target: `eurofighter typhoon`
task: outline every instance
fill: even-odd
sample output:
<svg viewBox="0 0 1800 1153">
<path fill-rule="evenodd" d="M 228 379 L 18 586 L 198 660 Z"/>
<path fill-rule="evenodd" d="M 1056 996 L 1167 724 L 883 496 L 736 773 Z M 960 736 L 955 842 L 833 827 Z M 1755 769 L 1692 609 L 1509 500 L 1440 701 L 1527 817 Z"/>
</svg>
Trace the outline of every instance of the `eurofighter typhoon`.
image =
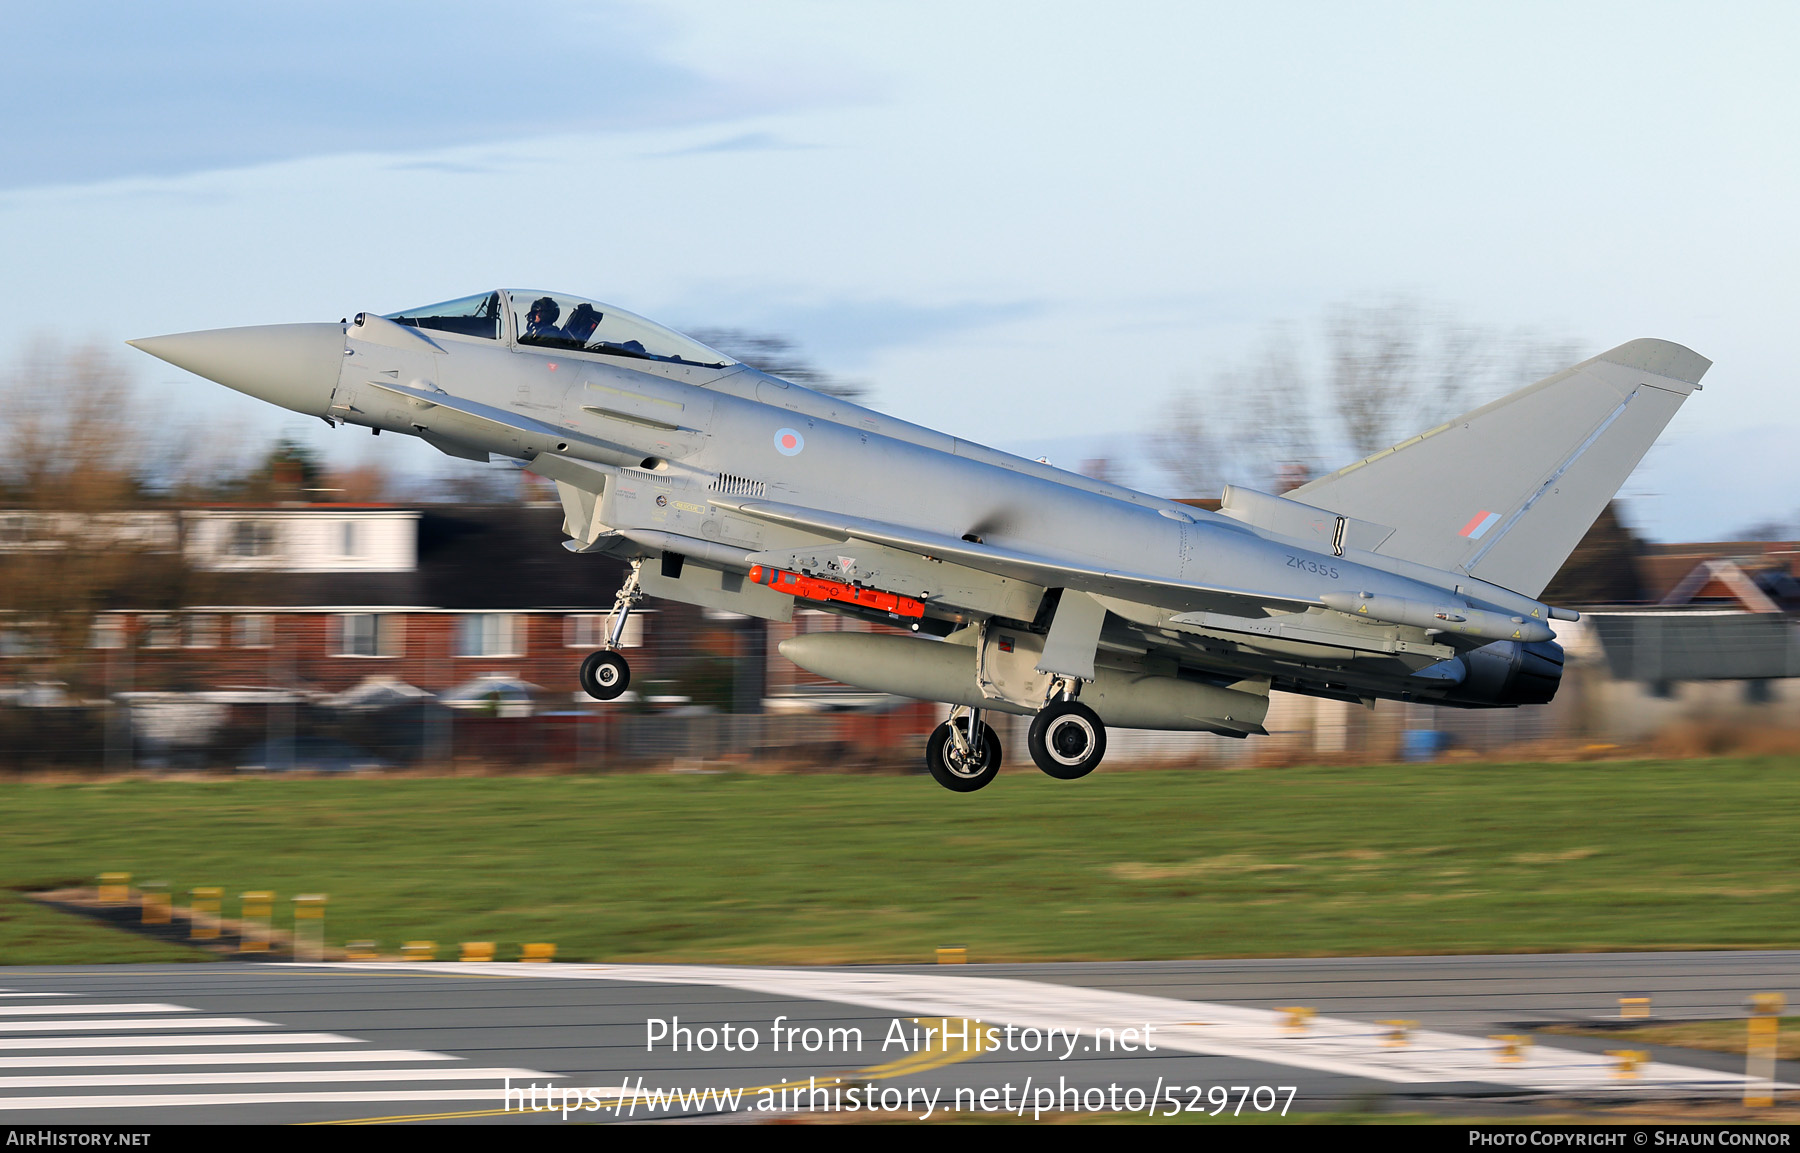
<svg viewBox="0 0 1800 1153">
<path fill-rule="evenodd" d="M 798 603 L 895 627 L 794 636 L 779 648 L 796 665 L 849 685 L 953 706 L 926 746 L 930 773 L 947 789 L 973 792 L 996 776 L 1003 752 L 984 711 L 1031 715 L 1029 754 L 1043 772 L 1065 781 L 1091 773 L 1106 752 L 1106 726 L 1211 732 L 1233 737 L 1261 734 L 1272 690 L 1371 704 L 1381 698 L 1477 709 L 1547 703 L 1557 692 L 1564 660 L 1550 623 L 1578 617 L 1536 598 L 1711 365 L 1669 341 L 1636 339 L 1280 496 L 1230 485 L 1216 513 L 1057 469 L 899 420 L 759 371 L 675 332 L 607 304 L 542 291 L 497 291 L 387 315 L 362 313 L 345 322 L 233 328 L 140 339 L 134 346 L 210 380 L 329 423 L 416 436 L 455 458 L 511 458 L 554 483 L 565 511 L 566 548 L 628 560 L 606 646 L 581 662 L 580 683 L 595 699 L 616 699 L 631 677 L 617 646 L 628 616 L 646 595 L 787 621 Z"/>
</svg>

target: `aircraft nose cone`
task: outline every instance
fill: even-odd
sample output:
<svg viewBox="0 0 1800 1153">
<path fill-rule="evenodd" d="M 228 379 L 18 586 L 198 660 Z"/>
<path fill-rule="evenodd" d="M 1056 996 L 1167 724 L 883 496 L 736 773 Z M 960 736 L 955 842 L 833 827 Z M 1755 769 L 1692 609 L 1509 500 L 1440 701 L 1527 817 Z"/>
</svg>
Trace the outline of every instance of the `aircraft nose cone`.
<svg viewBox="0 0 1800 1153">
<path fill-rule="evenodd" d="M 232 328 L 184 333 L 131 340 L 130 345 L 186 370 L 239 391 L 308 415 L 324 415 L 342 369 L 345 340 L 343 326 L 331 323 L 309 323 Z"/>
</svg>

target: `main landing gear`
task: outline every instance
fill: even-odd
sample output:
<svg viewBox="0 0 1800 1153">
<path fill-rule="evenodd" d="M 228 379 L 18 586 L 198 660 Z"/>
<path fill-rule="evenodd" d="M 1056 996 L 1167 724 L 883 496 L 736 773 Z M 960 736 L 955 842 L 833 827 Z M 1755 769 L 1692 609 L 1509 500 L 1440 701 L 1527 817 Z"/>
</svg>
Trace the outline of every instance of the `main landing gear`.
<svg viewBox="0 0 1800 1153">
<path fill-rule="evenodd" d="M 980 710 L 958 706 L 953 708 L 950 720 L 935 729 L 927 742 L 926 761 L 930 773 L 940 785 L 953 791 L 972 792 L 985 786 L 997 775 L 1002 759 L 1001 747 L 994 729 L 980 720 Z"/>
<path fill-rule="evenodd" d="M 1073 780 L 1086 776 L 1099 765 L 1106 751 L 1106 727 L 1094 710 L 1074 699 L 1066 689 L 1059 698 L 1054 698 L 1035 716 L 1029 730 L 1028 743 L 1033 760 L 1044 773 L 1059 780 Z M 1003 754 L 996 732 L 981 720 L 980 710 L 959 706 L 952 709 L 950 719 L 933 730 L 926 749 L 927 767 L 938 784 L 957 792 L 973 792 L 985 786 L 998 774 Z"/>
<path fill-rule="evenodd" d="M 1061 699 L 1048 703 L 1034 718 L 1028 733 L 1028 746 L 1033 760 L 1042 771 L 1055 779 L 1072 780 L 1085 776 L 1098 766 L 1106 750 L 1106 734 L 1104 724 L 1095 712 L 1065 692 Z"/>
<path fill-rule="evenodd" d="M 628 688 L 630 681 L 629 663 L 616 650 L 622 638 L 630 611 L 644 598 L 640 587 L 641 559 L 631 561 L 631 573 L 616 595 L 611 627 L 605 647 L 590 654 L 580 663 L 579 680 L 582 689 L 593 698 L 604 701 L 614 700 Z"/>
</svg>

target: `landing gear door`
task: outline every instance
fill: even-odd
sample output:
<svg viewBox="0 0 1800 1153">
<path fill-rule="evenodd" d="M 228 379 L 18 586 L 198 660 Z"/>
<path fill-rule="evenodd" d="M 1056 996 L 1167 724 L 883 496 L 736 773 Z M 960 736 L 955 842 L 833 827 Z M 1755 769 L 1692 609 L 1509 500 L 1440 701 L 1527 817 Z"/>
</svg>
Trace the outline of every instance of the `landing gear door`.
<svg viewBox="0 0 1800 1153">
<path fill-rule="evenodd" d="M 369 423 L 364 412 L 357 404 L 357 386 L 353 383 L 341 381 L 333 392 L 326 415 L 334 421 L 341 423 L 358 424 L 365 424 Z"/>
<path fill-rule="evenodd" d="M 565 513 L 564 531 L 578 547 L 575 551 L 591 551 L 602 548 L 614 538 L 613 529 L 602 520 L 604 495 L 608 486 L 608 473 L 584 462 L 546 452 L 538 454 L 527 466 L 528 470 L 551 480 L 555 485 Z"/>
<path fill-rule="evenodd" d="M 1071 589 L 1063 589 L 1037 668 L 1041 672 L 1071 676 L 1087 682 L 1095 680 L 1094 659 L 1107 610 L 1090 595 Z"/>
</svg>

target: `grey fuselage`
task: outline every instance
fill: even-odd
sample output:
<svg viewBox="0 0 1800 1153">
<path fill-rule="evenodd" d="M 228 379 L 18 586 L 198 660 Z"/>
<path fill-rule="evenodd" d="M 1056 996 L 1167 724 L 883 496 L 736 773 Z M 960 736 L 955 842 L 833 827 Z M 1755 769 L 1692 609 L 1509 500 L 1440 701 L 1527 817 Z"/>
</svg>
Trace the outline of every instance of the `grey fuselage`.
<svg viewBox="0 0 1800 1153">
<path fill-rule="evenodd" d="M 629 556 L 679 551 L 692 563 L 742 573 L 756 558 L 840 544 L 843 535 L 745 512 L 744 498 L 836 514 L 1032 556 L 1076 568 L 1234 591 L 1239 595 L 1212 602 L 1175 595 L 1095 595 L 1108 611 L 1100 644 L 1103 663 L 1223 685 L 1245 683 L 1343 699 L 1406 698 L 1468 705 L 1515 703 L 1469 688 L 1482 677 L 1481 656 L 1438 679 L 1428 670 L 1479 649 L 1495 650 L 1494 638 L 1450 636 L 1441 629 L 1356 618 L 1321 604 L 1326 593 L 1470 607 L 1542 623 L 1547 609 L 1539 601 L 1469 578 L 1359 549 L 1270 532 L 1233 515 L 1212 512 L 1071 473 L 899 420 L 733 363 L 721 368 L 572 351 L 413 329 L 366 314 L 353 323 L 223 331 L 290 335 L 308 364 L 264 385 L 194 369 L 239 389 L 328 421 L 423 437 L 455 456 L 569 460 L 600 478 L 589 525 L 568 524 L 575 545 Z M 923 599 L 940 633 L 993 618 L 1024 630 L 1045 625 L 1037 609 L 1050 582 L 1013 577 L 1004 593 L 957 598 L 958 580 L 947 576 L 941 589 L 894 589 Z M 333 346 L 337 372 L 328 374 L 322 360 Z"/>
</svg>

